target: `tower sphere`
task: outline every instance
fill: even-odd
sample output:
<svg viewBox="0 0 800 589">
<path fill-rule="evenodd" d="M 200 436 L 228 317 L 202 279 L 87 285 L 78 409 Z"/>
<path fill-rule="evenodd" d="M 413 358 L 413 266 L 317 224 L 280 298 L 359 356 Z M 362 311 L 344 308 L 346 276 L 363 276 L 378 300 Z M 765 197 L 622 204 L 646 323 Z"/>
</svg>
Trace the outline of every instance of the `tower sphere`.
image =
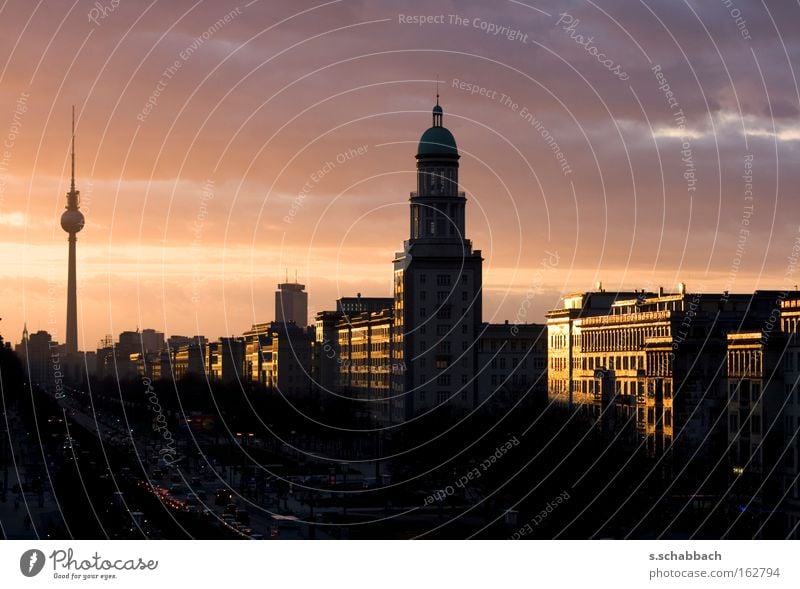
<svg viewBox="0 0 800 589">
<path fill-rule="evenodd" d="M 78 210 L 67 210 L 62 214 L 61 221 L 62 230 L 70 234 L 79 232 L 83 228 L 85 220 L 83 214 Z"/>
</svg>

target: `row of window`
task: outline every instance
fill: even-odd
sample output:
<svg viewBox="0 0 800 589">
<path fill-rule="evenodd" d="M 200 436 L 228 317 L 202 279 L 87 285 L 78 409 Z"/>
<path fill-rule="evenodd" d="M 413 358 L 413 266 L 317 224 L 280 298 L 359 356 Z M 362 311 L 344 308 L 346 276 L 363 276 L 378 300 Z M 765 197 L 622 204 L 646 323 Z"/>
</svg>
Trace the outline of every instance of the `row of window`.
<svg viewBox="0 0 800 589">
<path fill-rule="evenodd" d="M 366 353 L 367 351 L 374 352 L 383 352 L 388 353 L 390 349 L 390 342 L 387 341 L 383 342 L 366 344 L 368 343 L 341 343 L 340 347 L 343 353 Z"/>
<path fill-rule="evenodd" d="M 451 393 L 444 391 L 438 391 L 436 394 L 437 404 L 442 404 L 448 401 L 451 397 Z M 426 402 L 426 390 L 422 390 L 418 392 L 418 399 L 422 402 Z M 468 391 L 465 390 L 460 393 L 460 397 L 461 401 L 468 401 Z"/>
<path fill-rule="evenodd" d="M 444 304 L 441 306 L 436 308 L 435 315 L 436 319 L 441 320 L 450 320 L 452 316 L 452 305 L 448 304 Z M 419 317 L 423 318 L 427 317 L 427 307 L 419 307 Z M 462 318 L 467 317 L 467 308 L 462 306 L 460 317 Z"/>
<path fill-rule="evenodd" d="M 729 402 L 736 403 L 744 407 L 757 403 L 761 395 L 761 387 L 760 383 L 747 380 L 729 382 Z"/>
<path fill-rule="evenodd" d="M 744 425 L 739 435 L 746 436 L 749 434 L 756 435 L 761 435 L 762 429 L 762 420 L 760 415 L 755 413 L 751 415 L 747 409 L 741 409 L 737 412 L 729 412 L 729 435 L 736 435 L 740 428 L 740 424 Z"/>
<path fill-rule="evenodd" d="M 436 335 L 439 336 L 447 335 L 452 333 L 456 333 L 455 326 L 451 326 L 450 324 L 436 324 Z M 468 334 L 468 324 L 461 324 L 461 334 Z M 425 335 L 427 334 L 427 326 L 423 324 L 419 328 L 420 334 Z"/>
<path fill-rule="evenodd" d="M 585 351 L 622 350 L 634 350 L 643 347 L 645 338 L 658 337 L 670 337 L 670 328 L 667 324 L 662 326 L 636 327 L 591 331 L 586 331 L 575 337 L 575 344 Z"/>
<path fill-rule="evenodd" d="M 639 380 L 631 379 L 614 379 L 614 386 L 615 394 L 629 396 L 645 394 L 645 383 Z M 593 378 L 586 379 L 576 379 L 572 381 L 574 391 L 579 393 L 588 394 L 592 394 L 596 392 L 600 392 L 598 381 Z M 672 396 L 672 383 L 668 381 L 663 381 L 661 389 L 661 393 L 658 397 L 668 401 Z M 655 383 L 651 381 L 647 383 L 647 393 L 649 397 L 656 397 Z"/>
<path fill-rule="evenodd" d="M 529 379 L 527 373 L 514 373 L 508 379 L 505 375 L 491 374 L 490 379 L 491 385 L 496 386 L 504 383 L 514 385 L 529 385 Z"/>
<path fill-rule="evenodd" d="M 451 385 L 451 374 L 441 374 L 436 377 L 436 383 L 440 385 Z M 424 385 L 429 382 L 425 374 L 421 374 L 419 380 L 420 385 Z M 460 378 L 462 384 L 467 384 L 468 380 L 468 374 L 462 374 Z"/>
<path fill-rule="evenodd" d="M 523 352 L 535 347 L 536 340 L 518 340 L 514 338 L 508 339 L 492 339 L 481 339 L 479 351 L 484 352 L 489 351 L 494 352 L 502 348 L 509 351 L 518 351 Z M 543 354 L 547 354 L 542 344 L 536 350 Z"/>
<path fill-rule="evenodd" d="M 743 376 L 757 376 L 761 375 L 763 368 L 763 356 L 759 350 L 733 350 L 728 352 L 728 373 Z"/>
<path fill-rule="evenodd" d="M 446 340 L 442 340 L 437 343 L 436 352 L 451 352 L 451 342 Z M 428 353 L 430 350 L 427 345 L 427 340 L 420 340 L 419 350 L 420 354 Z M 462 345 L 461 346 L 463 352 L 469 349 L 469 341 L 462 341 Z"/>
<path fill-rule="evenodd" d="M 451 292 L 449 291 L 436 291 L 436 302 L 440 304 L 444 303 L 450 298 Z M 427 290 L 420 290 L 419 295 L 419 301 L 427 301 Z M 461 293 L 461 301 L 468 301 L 468 293 L 465 289 Z"/>
<path fill-rule="evenodd" d="M 645 368 L 645 360 L 644 356 L 626 356 L 585 356 L 573 358 L 573 368 L 585 370 L 594 370 L 603 367 L 609 370 L 636 370 Z"/>
</svg>

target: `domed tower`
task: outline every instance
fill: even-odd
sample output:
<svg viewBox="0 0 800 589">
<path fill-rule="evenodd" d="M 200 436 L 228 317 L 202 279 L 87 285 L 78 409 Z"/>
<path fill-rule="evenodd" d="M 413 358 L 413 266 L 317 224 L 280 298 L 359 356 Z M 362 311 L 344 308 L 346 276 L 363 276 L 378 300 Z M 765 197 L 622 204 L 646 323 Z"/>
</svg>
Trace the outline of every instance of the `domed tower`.
<svg viewBox="0 0 800 589">
<path fill-rule="evenodd" d="M 71 176 L 71 185 L 70 190 L 67 194 L 67 202 L 66 209 L 61 218 L 62 229 L 68 233 L 69 248 L 68 269 L 66 342 L 66 352 L 70 354 L 78 351 L 77 340 L 77 299 L 76 276 L 76 235 L 84 227 L 84 216 L 80 211 L 80 194 L 75 185 L 75 128 L 74 107 L 73 105 L 72 120 Z"/>
<path fill-rule="evenodd" d="M 439 104 L 437 95 L 437 103 L 432 111 L 433 125 L 423 133 L 420 139 L 416 156 L 417 164 L 417 191 L 411 195 L 411 240 L 431 238 L 439 240 L 445 238 L 464 240 L 464 207 L 466 199 L 458 190 L 458 180 L 459 156 L 455 139 L 451 132 L 443 126 L 443 109 Z"/>
<path fill-rule="evenodd" d="M 465 193 L 459 191 L 459 154 L 454 136 L 443 124 L 443 110 L 438 99 L 432 111 L 432 126 L 421 135 L 416 154 L 417 190 L 410 195 L 410 234 L 402 252 L 396 254 L 394 262 L 395 317 L 393 336 L 394 365 L 403 367 L 392 378 L 392 422 L 398 422 L 440 405 L 467 411 L 475 405 L 475 351 L 473 345 L 482 321 L 482 259 L 480 251 L 473 251 L 465 232 Z"/>
</svg>

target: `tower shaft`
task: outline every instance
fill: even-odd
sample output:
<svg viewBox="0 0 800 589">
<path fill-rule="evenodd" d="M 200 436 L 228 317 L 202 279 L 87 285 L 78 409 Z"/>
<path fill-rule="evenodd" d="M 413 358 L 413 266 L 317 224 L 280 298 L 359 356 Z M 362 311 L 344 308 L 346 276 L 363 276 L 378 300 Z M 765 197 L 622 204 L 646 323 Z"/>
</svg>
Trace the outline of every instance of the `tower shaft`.
<svg viewBox="0 0 800 589">
<path fill-rule="evenodd" d="M 77 340 L 77 298 L 76 275 L 76 243 L 77 239 L 75 233 L 69 233 L 68 275 L 67 298 L 66 344 L 66 352 L 70 354 L 78 351 Z"/>
</svg>

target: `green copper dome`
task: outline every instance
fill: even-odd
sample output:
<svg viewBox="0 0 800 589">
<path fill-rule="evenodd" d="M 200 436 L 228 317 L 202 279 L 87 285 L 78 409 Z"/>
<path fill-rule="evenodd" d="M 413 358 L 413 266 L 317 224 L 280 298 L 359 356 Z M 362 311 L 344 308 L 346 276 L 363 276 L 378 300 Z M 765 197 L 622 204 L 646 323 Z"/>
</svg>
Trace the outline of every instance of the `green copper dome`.
<svg viewBox="0 0 800 589">
<path fill-rule="evenodd" d="M 437 100 L 437 105 L 433 108 L 433 126 L 427 129 L 420 138 L 417 155 L 417 158 L 431 156 L 442 156 L 457 157 L 458 153 L 455 139 L 451 132 L 446 128 L 442 126 L 443 111 Z"/>
</svg>

